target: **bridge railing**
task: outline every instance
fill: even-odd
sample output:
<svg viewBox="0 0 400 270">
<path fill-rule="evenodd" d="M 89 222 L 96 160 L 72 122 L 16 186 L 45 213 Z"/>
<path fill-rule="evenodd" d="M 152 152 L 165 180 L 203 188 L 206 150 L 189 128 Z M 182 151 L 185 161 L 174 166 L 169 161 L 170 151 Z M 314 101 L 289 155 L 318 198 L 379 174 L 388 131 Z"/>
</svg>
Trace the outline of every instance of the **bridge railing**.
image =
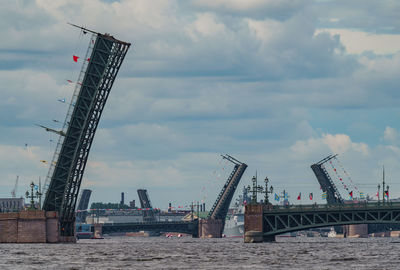
<svg viewBox="0 0 400 270">
<path fill-rule="evenodd" d="M 378 202 L 369 202 L 362 201 L 346 204 L 337 204 L 331 205 L 327 204 L 323 204 L 293 205 L 284 206 L 278 205 L 269 205 L 265 211 L 272 212 L 287 211 L 320 210 L 332 209 L 333 210 L 347 210 L 365 208 L 365 209 L 378 208 L 383 208 L 400 207 L 400 202 L 384 202 L 386 203 Z"/>
</svg>

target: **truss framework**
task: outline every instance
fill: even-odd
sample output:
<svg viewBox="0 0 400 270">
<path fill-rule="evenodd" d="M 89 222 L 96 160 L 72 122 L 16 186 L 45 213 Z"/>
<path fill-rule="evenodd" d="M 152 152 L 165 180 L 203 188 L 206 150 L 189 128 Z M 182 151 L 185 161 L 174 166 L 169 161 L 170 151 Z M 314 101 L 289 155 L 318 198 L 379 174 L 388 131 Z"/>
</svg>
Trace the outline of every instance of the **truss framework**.
<svg viewBox="0 0 400 270">
<path fill-rule="evenodd" d="M 81 86 L 76 102 L 73 106 L 73 110 L 56 163 L 54 167 L 51 179 L 46 195 L 43 206 L 44 210 L 60 212 L 60 219 L 61 235 L 66 236 L 74 236 L 75 207 L 82 179 L 89 153 L 100 118 L 109 94 L 120 67 L 130 45 L 129 43 L 123 42 L 115 39 L 111 36 L 97 33 L 97 35 Z"/>
<path fill-rule="evenodd" d="M 324 166 L 325 163 L 332 159 L 336 157 L 336 155 L 330 155 L 322 160 L 315 164 L 311 165 L 311 169 L 312 169 L 324 193 L 325 191 L 327 195 L 326 199 L 328 204 L 342 204 L 344 201 L 339 192 L 336 186 L 329 175 Z"/>
<path fill-rule="evenodd" d="M 364 204 L 340 207 L 342 206 L 335 207 L 317 208 L 311 206 L 295 207 L 289 209 L 269 210 L 263 212 L 263 236 L 267 239 L 273 236 L 289 232 L 298 231 L 313 228 L 342 225 L 365 224 L 377 224 L 400 223 L 400 203 L 395 203 L 384 206 L 373 204 Z"/>
<path fill-rule="evenodd" d="M 223 230 L 225 222 L 226 217 L 229 209 L 229 207 L 235 191 L 247 167 L 246 164 L 239 161 L 228 155 L 222 157 L 228 160 L 234 164 L 234 168 L 227 180 L 225 184 L 210 211 L 207 219 L 221 219 L 223 224 L 222 229 Z"/>
<path fill-rule="evenodd" d="M 198 237 L 198 220 L 196 219 L 192 221 L 179 221 L 157 222 L 151 222 L 129 223 L 124 223 L 104 224 L 102 228 L 102 233 L 105 234 L 113 233 L 145 231 L 166 232 L 174 232 L 191 234 L 194 237 Z"/>
</svg>

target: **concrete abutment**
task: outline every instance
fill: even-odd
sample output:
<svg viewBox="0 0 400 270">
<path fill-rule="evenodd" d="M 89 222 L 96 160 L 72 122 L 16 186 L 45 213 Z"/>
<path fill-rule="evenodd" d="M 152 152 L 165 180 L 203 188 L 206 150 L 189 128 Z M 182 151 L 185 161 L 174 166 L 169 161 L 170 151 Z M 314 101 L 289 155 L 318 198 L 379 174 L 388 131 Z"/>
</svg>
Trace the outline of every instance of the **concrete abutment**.
<svg viewBox="0 0 400 270">
<path fill-rule="evenodd" d="M 53 211 L 30 210 L 12 213 L 0 213 L 0 243 L 47 243 L 70 242 L 76 242 L 75 237 L 69 237 L 72 239 L 64 239 L 60 237 L 59 224 L 59 217 L 57 212 Z"/>
</svg>

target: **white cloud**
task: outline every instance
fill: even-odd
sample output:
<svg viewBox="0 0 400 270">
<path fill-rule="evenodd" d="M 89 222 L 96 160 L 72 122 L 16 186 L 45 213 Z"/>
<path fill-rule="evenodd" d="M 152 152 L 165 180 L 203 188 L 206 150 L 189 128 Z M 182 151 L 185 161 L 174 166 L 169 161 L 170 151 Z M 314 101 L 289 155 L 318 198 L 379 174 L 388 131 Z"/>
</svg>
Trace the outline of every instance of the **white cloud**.
<svg viewBox="0 0 400 270">
<path fill-rule="evenodd" d="M 110 189 L 118 196 L 121 189 L 135 189 L 147 184 L 151 194 L 158 191 L 155 202 L 165 204 L 171 197 L 188 201 L 198 198 L 199 190 L 218 163 L 218 154 L 227 152 L 250 165 L 242 183 L 247 185 L 254 171 L 270 176 L 276 187 L 297 192 L 299 188 L 320 190 L 308 166 L 333 152 L 339 152 L 356 179 L 375 185 L 382 162 L 396 175 L 399 151 L 393 140 L 395 131 L 388 129 L 382 132 L 398 115 L 400 54 L 363 56 L 357 54 L 372 47 L 375 53 L 391 51 L 394 45 L 374 43 L 373 39 L 397 42 L 392 36 L 368 35 L 342 31 L 340 37 L 319 24 L 322 10 L 312 1 L 147 1 L 143 0 L 99 1 L 38 0 L 3 3 L 0 13 L 3 40 L 0 53 L 0 137 L 3 145 L 12 147 L 2 152 L 2 187 L 11 186 L 17 172 L 29 179 L 48 173 L 38 160 L 51 158 L 54 148 L 48 145 L 52 135 L 33 127 L 33 123 L 56 125 L 51 119 L 63 120 L 67 108 L 56 99 L 71 96 L 72 91 L 64 79 L 74 79 L 71 57 L 76 47 L 86 49 L 87 39 L 78 40 L 79 31 L 67 25 L 68 21 L 102 32 L 108 32 L 116 37 L 133 43 L 108 99 L 90 155 L 84 185 L 94 188 L 94 196 L 105 201 L 114 199 Z M 26 141 L 38 150 L 32 158 L 13 156 Z M 329 24 L 341 24 L 345 21 L 341 12 L 327 16 Z M 222 185 L 212 185 L 209 198 L 212 204 Z M 353 14 L 360 9 L 352 7 L 347 12 Z M 359 131 L 362 126 L 369 127 L 368 132 Z M 382 135 L 386 145 L 378 145 Z M 381 116 L 389 122 L 375 121 Z M 351 39 L 353 34 L 364 43 Z"/>
<path fill-rule="evenodd" d="M 48 167 L 48 156 L 45 149 L 35 146 L 29 146 L 4 145 L 0 145 L 0 186 L 2 186 L 1 196 L 10 196 L 11 187 L 14 186 L 14 182 L 17 175 L 19 176 L 19 183 L 17 196 L 22 196 L 27 189 L 29 185 L 33 180 L 37 185 L 39 176 L 41 176 L 42 184 L 44 184 L 44 176 L 46 175 Z M 42 160 L 46 160 L 47 164 L 40 161 Z"/>
<path fill-rule="evenodd" d="M 203 13 L 201 14 L 197 14 L 196 16 L 197 18 L 191 25 L 187 26 L 186 31 L 187 31 L 189 36 L 196 42 L 199 40 L 198 35 L 200 35 L 204 37 L 214 36 L 219 34 L 223 34 L 226 30 L 226 28 L 224 24 L 216 21 L 216 16 L 210 13 Z"/>
<path fill-rule="evenodd" d="M 231 9 L 242 10 L 255 9 L 268 5 L 274 5 L 274 4 L 279 2 L 280 1 L 262 0 L 250 0 L 246 1 L 234 0 L 228 1 L 230 0 L 195 0 L 194 3 L 201 6 L 216 7 L 222 7 Z"/>
<path fill-rule="evenodd" d="M 391 127 L 387 126 L 384 131 L 383 139 L 387 142 L 392 143 L 396 143 L 399 135 L 397 130 Z"/>
<path fill-rule="evenodd" d="M 363 143 L 358 143 L 352 142 L 349 136 L 345 134 L 325 134 L 318 138 L 311 138 L 305 141 L 297 141 L 291 148 L 294 156 L 315 154 L 317 152 L 321 153 L 328 150 L 332 153 L 339 154 L 343 154 L 349 151 L 354 151 L 359 153 L 365 156 L 369 154 L 369 149 L 367 144 Z"/>
<path fill-rule="evenodd" d="M 323 137 L 323 142 L 335 153 L 345 153 L 345 152 L 350 150 L 351 149 L 355 151 L 359 152 L 364 155 L 368 155 L 368 146 L 364 143 L 356 143 L 352 142 L 349 136 L 345 134 L 339 134 L 333 135 L 329 134 L 325 134 Z"/>
<path fill-rule="evenodd" d="M 258 21 L 250 19 L 247 19 L 246 21 L 249 28 L 250 32 L 254 33 L 254 34 L 258 40 L 262 41 L 265 47 L 268 43 L 271 43 L 277 39 L 278 37 L 284 33 L 283 28 L 284 28 L 283 24 L 277 21 L 268 19 L 263 21 Z"/>
<path fill-rule="evenodd" d="M 195 7 L 203 8 L 207 10 L 211 10 L 221 12 L 227 14 L 239 14 L 248 16 L 259 17 L 268 17 L 275 18 L 280 20 L 284 20 L 290 17 L 298 12 L 303 10 L 310 3 L 306 1 L 296 0 L 249 0 L 245 1 L 237 0 L 193 0 L 192 2 Z"/>
<path fill-rule="evenodd" d="M 400 36 L 399 34 L 378 34 L 361 31 L 345 29 L 326 28 L 324 29 L 318 29 L 315 33 L 316 35 L 323 32 L 327 32 L 333 35 L 339 35 L 341 42 L 345 45 L 347 53 L 356 54 L 361 54 L 364 52 L 370 51 L 376 54 L 393 54 L 399 52 Z"/>
</svg>

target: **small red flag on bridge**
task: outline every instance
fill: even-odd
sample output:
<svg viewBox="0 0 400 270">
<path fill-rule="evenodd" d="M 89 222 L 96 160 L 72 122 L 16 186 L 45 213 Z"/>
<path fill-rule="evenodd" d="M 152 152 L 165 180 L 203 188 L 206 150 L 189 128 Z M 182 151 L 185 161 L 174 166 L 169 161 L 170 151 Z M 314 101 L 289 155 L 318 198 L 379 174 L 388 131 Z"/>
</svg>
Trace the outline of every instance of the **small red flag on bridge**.
<svg viewBox="0 0 400 270">
<path fill-rule="evenodd" d="M 297 200 L 301 200 L 301 192 L 300 192 L 297 198 Z"/>
<path fill-rule="evenodd" d="M 313 193 L 310 193 L 309 196 L 310 200 L 313 200 Z"/>
<path fill-rule="evenodd" d="M 350 193 L 349 191 L 350 198 L 353 199 L 353 191 L 351 191 Z"/>
<path fill-rule="evenodd" d="M 78 62 L 79 57 L 74 55 L 73 56 L 73 60 L 74 62 Z"/>
</svg>

